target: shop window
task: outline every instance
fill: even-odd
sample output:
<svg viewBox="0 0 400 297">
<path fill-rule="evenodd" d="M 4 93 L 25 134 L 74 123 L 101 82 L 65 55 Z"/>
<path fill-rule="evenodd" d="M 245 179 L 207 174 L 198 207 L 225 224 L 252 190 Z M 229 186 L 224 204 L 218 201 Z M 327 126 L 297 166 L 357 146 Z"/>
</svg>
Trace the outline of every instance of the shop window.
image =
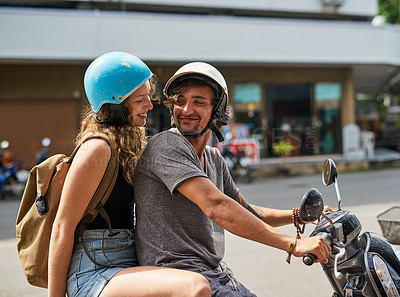
<svg viewBox="0 0 400 297">
<path fill-rule="evenodd" d="M 293 149 L 291 156 L 314 154 L 315 132 L 312 128 L 311 113 L 311 85 L 306 84 L 304 85 L 274 86 L 268 86 L 266 89 L 266 113 L 268 122 L 267 147 L 269 156 L 274 156 L 272 146 L 282 140 L 291 142 Z"/>
<path fill-rule="evenodd" d="M 262 134 L 260 131 L 260 110 L 262 95 L 261 86 L 256 83 L 240 83 L 234 85 L 232 94 L 230 95 L 231 101 L 233 121 L 228 125 L 223 127 L 222 132 L 225 138 L 225 143 L 223 144 L 213 141 L 213 145 L 217 146 L 222 150 L 224 145 L 227 146 L 232 150 L 239 148 L 244 151 L 246 156 L 253 162 L 257 162 L 259 158 L 259 150 L 261 146 L 261 140 Z"/>
<path fill-rule="evenodd" d="M 319 139 L 318 152 L 322 154 L 340 153 L 342 144 L 341 137 L 340 102 L 342 95 L 341 83 L 333 82 L 320 82 L 315 84 L 314 90 L 318 121 L 318 129 Z"/>
<path fill-rule="evenodd" d="M 242 83 L 240 84 L 235 84 L 233 89 L 234 115 L 235 123 L 239 123 L 244 124 L 248 127 L 250 135 L 260 134 L 260 105 L 262 96 L 261 89 L 260 85 L 255 83 Z"/>
</svg>

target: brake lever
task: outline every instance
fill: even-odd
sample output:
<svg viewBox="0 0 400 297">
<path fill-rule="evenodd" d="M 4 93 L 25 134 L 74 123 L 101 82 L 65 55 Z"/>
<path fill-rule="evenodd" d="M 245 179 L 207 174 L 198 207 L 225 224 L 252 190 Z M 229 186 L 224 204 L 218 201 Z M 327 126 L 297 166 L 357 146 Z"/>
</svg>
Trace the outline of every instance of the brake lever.
<svg viewBox="0 0 400 297">
<path fill-rule="evenodd" d="M 345 253 L 345 248 L 343 247 L 338 247 L 339 249 L 339 253 L 335 255 L 334 268 L 334 273 L 336 278 L 339 279 L 344 277 L 344 275 L 337 270 L 337 265 L 338 259 L 342 257 Z"/>
</svg>

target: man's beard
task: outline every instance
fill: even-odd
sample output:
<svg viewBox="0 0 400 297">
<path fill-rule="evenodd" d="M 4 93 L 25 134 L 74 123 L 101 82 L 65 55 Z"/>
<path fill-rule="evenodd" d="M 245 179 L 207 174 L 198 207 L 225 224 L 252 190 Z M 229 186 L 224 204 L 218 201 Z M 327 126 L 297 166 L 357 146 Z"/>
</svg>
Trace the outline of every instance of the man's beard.
<svg viewBox="0 0 400 297">
<path fill-rule="evenodd" d="M 192 127 L 183 127 L 178 123 L 177 127 L 180 132 L 184 135 L 194 135 L 200 133 L 202 131 L 199 126 L 198 123 L 196 126 Z"/>
</svg>

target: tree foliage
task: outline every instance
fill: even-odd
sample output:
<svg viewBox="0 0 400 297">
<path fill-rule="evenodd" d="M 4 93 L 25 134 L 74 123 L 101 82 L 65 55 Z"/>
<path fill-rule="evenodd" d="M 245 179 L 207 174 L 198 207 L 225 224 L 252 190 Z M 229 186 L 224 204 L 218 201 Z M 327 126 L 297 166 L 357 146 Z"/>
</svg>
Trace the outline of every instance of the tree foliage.
<svg viewBox="0 0 400 297">
<path fill-rule="evenodd" d="M 400 0 L 379 0 L 379 14 L 385 17 L 387 23 L 398 24 L 400 23 Z"/>
</svg>

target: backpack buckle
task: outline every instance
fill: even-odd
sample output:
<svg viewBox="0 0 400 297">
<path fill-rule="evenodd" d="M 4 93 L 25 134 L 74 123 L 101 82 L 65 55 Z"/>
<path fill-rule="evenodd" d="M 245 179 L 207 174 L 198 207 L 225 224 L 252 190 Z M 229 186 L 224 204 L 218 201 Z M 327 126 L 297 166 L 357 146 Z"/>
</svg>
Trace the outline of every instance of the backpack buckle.
<svg viewBox="0 0 400 297">
<path fill-rule="evenodd" d="M 35 199 L 35 203 L 37 210 L 40 215 L 45 215 L 49 210 L 49 206 L 48 201 L 46 197 L 42 196 L 38 193 Z"/>
</svg>

